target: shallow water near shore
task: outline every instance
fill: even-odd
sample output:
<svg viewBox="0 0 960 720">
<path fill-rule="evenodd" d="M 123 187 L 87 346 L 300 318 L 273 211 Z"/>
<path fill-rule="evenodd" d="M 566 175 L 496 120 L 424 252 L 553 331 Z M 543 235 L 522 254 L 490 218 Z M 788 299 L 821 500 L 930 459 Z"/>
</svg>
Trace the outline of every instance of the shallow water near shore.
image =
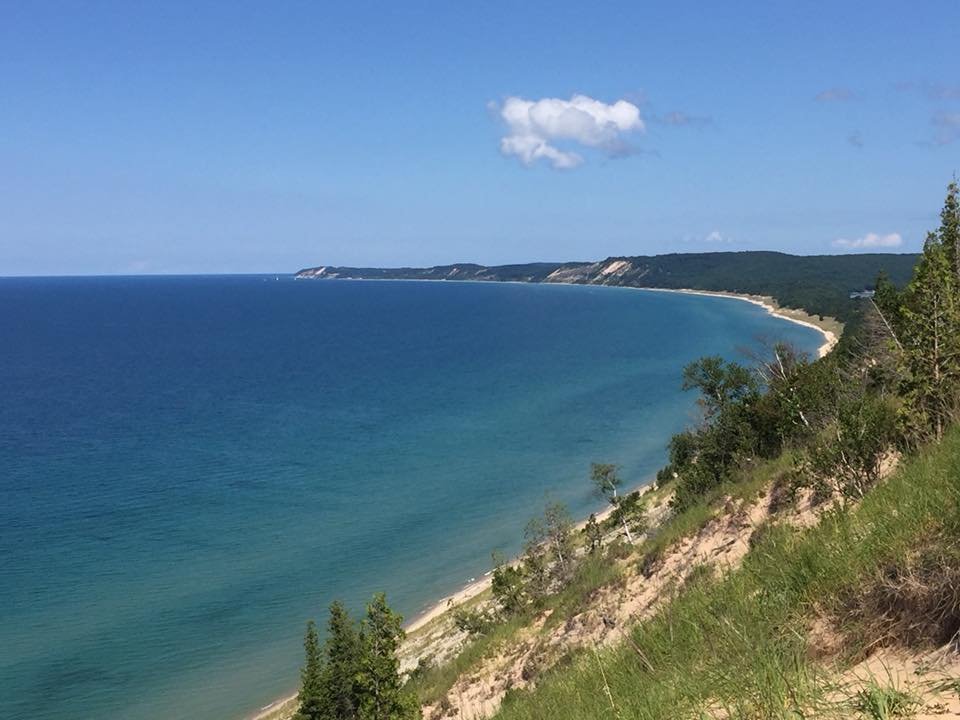
<svg viewBox="0 0 960 720">
<path fill-rule="evenodd" d="M 618 462 L 629 486 L 648 480 L 665 459 L 665 442 L 695 416 L 694 397 L 679 390 L 681 366 L 707 353 L 734 359 L 759 336 L 789 341 L 814 355 L 823 338 L 817 331 L 772 317 L 761 307 L 731 299 L 597 287 L 477 283 L 294 281 L 291 277 L 218 276 L 0 279 L 0 663 L 0 718 L 91 718 L 229 720 L 246 715 L 296 686 L 303 624 L 338 597 L 358 612 L 372 592 L 386 590 L 390 603 L 408 617 L 487 570 L 491 551 L 516 552 L 526 520 L 548 500 L 563 500 L 578 518 L 601 506 L 588 481 L 590 461 Z"/>
</svg>

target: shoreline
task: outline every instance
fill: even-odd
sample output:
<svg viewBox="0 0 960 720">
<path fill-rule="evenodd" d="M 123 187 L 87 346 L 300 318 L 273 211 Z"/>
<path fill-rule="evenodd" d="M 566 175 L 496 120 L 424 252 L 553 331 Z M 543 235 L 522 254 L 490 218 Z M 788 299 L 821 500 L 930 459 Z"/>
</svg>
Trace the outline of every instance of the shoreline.
<svg viewBox="0 0 960 720">
<path fill-rule="evenodd" d="M 613 285 L 595 285 L 595 287 L 607 287 L 656 292 L 678 293 L 740 300 L 762 307 L 772 316 L 816 330 L 823 336 L 823 342 L 818 349 L 818 359 L 824 357 L 832 351 L 839 341 L 844 326 L 833 318 L 819 318 L 801 309 L 783 308 L 771 297 L 722 291 Z M 481 578 L 468 582 L 456 591 L 427 604 L 426 608 L 404 624 L 403 629 L 408 635 L 419 631 L 434 621 L 485 592 L 492 584 L 492 571 L 488 571 Z M 291 715 L 298 694 L 294 693 L 284 696 L 264 706 L 253 714 L 246 716 L 247 720 L 283 720 Z M 592 286 L 586 283 L 534 283 L 519 281 L 398 279 L 409 282 L 456 282 L 479 283 L 502 282 L 517 284 L 543 284 Z M 653 488 L 654 478 L 624 493 L 640 492 L 641 496 Z M 613 511 L 613 506 L 608 506 L 601 511 L 594 513 L 598 522 L 605 520 Z M 343 280 L 366 281 L 387 280 L 378 278 L 334 278 Z M 574 531 L 579 532 L 586 524 L 587 518 L 574 524 Z M 510 564 L 517 562 L 520 558 L 512 558 Z"/>
<path fill-rule="evenodd" d="M 825 340 L 818 349 L 818 359 L 824 357 L 832 351 L 839 341 L 844 325 L 838 320 L 828 316 L 816 316 L 801 308 L 789 308 L 780 306 L 775 297 L 725 291 L 700 290 L 688 288 L 665 288 L 629 285 L 614 285 L 561 281 L 554 282 L 513 280 L 493 280 L 430 278 L 375 278 L 334 277 L 322 279 L 326 281 L 382 282 L 425 282 L 535 285 L 557 285 L 614 288 L 658 292 L 666 292 L 734 299 L 749 302 L 764 308 L 770 314 L 778 318 L 813 329 L 821 333 Z M 301 277 L 295 274 L 293 279 L 306 280 L 315 280 L 319 278 Z"/>
<path fill-rule="evenodd" d="M 492 570 L 487 572 L 480 578 L 467 583 L 456 592 L 443 596 L 437 601 L 428 603 L 425 609 L 403 625 L 404 631 L 408 636 L 426 627 L 434 621 L 482 594 L 492 586 Z M 279 698 L 262 707 L 254 713 L 246 716 L 246 720 L 287 720 L 295 710 L 294 704 L 299 693 L 292 693 Z M 623 497 L 638 491 L 641 497 L 653 489 L 655 478 L 651 476 L 649 480 L 623 493 Z M 601 510 L 593 513 L 597 522 L 605 521 L 615 510 L 611 504 Z M 589 520 L 589 514 L 586 519 L 580 520 L 574 524 L 572 532 L 580 532 L 586 525 Z M 508 561 L 510 565 L 520 562 L 521 558 L 517 556 Z"/>
<path fill-rule="evenodd" d="M 773 297 L 721 291 L 644 287 L 637 287 L 633 289 L 657 292 L 668 292 L 726 298 L 749 302 L 764 308 L 770 314 L 781 319 L 813 329 L 821 333 L 825 340 L 818 349 L 818 359 L 824 357 L 832 351 L 839 341 L 839 337 L 843 329 L 843 324 L 833 318 L 827 317 L 819 318 L 802 309 L 788 308 L 781 307 Z"/>
<path fill-rule="evenodd" d="M 623 287 L 627 289 L 678 293 L 727 298 L 749 302 L 764 308 L 771 315 L 818 331 L 823 337 L 823 342 L 818 349 L 818 358 L 823 358 L 833 350 L 839 340 L 838 334 L 842 331 L 842 324 L 832 318 L 825 318 L 821 320 L 803 310 L 780 307 L 772 297 L 752 295 L 721 291 L 623 286 L 601 286 L 605 287 Z M 474 598 L 490 587 L 492 580 L 492 572 L 487 572 L 482 578 L 469 582 L 456 592 L 441 598 L 411 620 L 404 628 L 407 633 L 415 632 L 457 606 Z M 640 492 L 642 496 L 653 487 L 653 478 L 627 492 Z M 595 514 L 598 522 L 607 518 L 613 511 L 613 507 L 608 507 Z M 580 531 L 588 521 L 583 520 L 575 524 L 574 531 Z M 581 283 L 548 283 L 578 285 Z M 452 282 L 492 282 L 491 281 L 467 281 Z"/>
<path fill-rule="evenodd" d="M 492 571 L 488 571 L 483 577 L 468 583 L 458 591 L 429 604 L 426 609 L 405 624 L 404 629 L 408 634 L 416 632 L 447 612 L 483 593 L 492 583 Z M 642 496 L 652 489 L 655 478 L 651 477 L 648 481 L 625 492 L 624 496 L 637 492 Z M 607 519 L 613 513 L 614 507 L 609 505 L 601 510 L 593 513 L 598 523 Z M 574 524 L 572 532 L 580 532 L 586 525 L 589 519 L 589 514 L 586 519 L 580 520 Z M 519 561 L 520 557 L 515 557 L 509 561 L 510 566 Z"/>
</svg>

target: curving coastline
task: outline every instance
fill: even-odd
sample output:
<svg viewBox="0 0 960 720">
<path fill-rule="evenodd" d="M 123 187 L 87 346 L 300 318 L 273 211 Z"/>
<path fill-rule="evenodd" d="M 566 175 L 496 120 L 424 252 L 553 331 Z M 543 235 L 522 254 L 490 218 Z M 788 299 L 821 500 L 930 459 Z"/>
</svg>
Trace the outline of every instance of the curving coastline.
<svg viewBox="0 0 960 720">
<path fill-rule="evenodd" d="M 620 285 L 615 287 L 631 290 L 688 294 L 743 301 L 762 307 L 770 314 L 780 319 L 816 330 L 822 335 L 823 341 L 818 350 L 818 357 L 822 358 L 831 352 L 838 342 L 844 325 L 834 318 L 816 316 L 800 309 L 782 307 L 770 296 L 751 295 L 724 291 L 712 291 L 683 288 L 663 288 Z M 425 609 L 403 624 L 408 635 L 414 635 L 447 616 L 459 607 L 484 594 L 491 587 L 491 573 L 487 572 L 483 577 L 469 582 L 456 591 L 428 604 Z M 245 720 L 289 720 L 296 711 L 297 693 L 289 693 L 262 707 L 256 712 L 245 716 Z M 412 282 L 492 282 L 488 280 L 437 278 L 433 279 L 409 278 Z M 652 478 L 627 491 L 645 493 L 652 488 Z M 612 514 L 612 507 L 605 507 L 595 514 L 599 522 Z M 551 284 L 582 285 L 586 283 L 567 281 L 555 281 Z M 496 282 L 530 284 L 522 280 L 501 280 Z M 337 278 L 347 280 L 375 280 L 388 278 Z M 579 531 L 586 523 L 586 519 L 582 519 L 574 526 Z"/>
<path fill-rule="evenodd" d="M 638 289 L 660 292 L 668 292 L 729 298 L 749 302 L 762 307 L 776 317 L 816 330 L 822 334 L 824 342 L 818 349 L 818 357 L 822 358 L 831 352 L 838 342 L 843 330 L 843 324 L 833 318 L 815 316 L 801 309 L 781 307 L 773 297 L 767 296 L 751 295 L 720 291 L 710 291 L 690 289 L 650 288 L 637 288 Z"/>
</svg>

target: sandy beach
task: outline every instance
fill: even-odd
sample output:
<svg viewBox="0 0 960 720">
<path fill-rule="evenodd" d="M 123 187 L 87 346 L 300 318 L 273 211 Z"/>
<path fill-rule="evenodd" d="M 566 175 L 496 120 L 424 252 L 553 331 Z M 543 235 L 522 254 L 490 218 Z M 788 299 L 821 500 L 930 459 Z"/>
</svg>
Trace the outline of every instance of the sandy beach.
<svg viewBox="0 0 960 720">
<path fill-rule="evenodd" d="M 492 585 L 492 571 L 487 573 L 481 578 L 467 584 L 460 590 L 443 598 L 405 625 L 406 633 L 413 633 L 422 628 L 438 617 L 481 594 Z M 598 523 L 609 517 L 613 511 L 613 506 L 608 506 L 594 514 Z M 642 495 L 649 491 L 653 486 L 653 477 L 648 482 L 634 488 L 626 493 L 638 492 Z M 584 519 L 574 525 L 574 532 L 579 532 L 585 527 L 588 520 Z M 519 558 L 514 558 L 511 563 L 519 562 Z"/>
<path fill-rule="evenodd" d="M 750 295 L 721 291 L 711 291 L 687 289 L 650 288 L 636 288 L 636 289 L 660 292 L 670 292 L 717 297 L 722 297 L 746 301 L 762 307 L 767 310 L 770 314 L 788 321 L 814 329 L 823 335 L 824 341 L 818 349 L 818 357 L 824 357 L 837 345 L 843 326 L 838 320 L 828 317 L 821 318 L 799 309 L 781 307 L 774 298 L 767 296 Z"/>
<path fill-rule="evenodd" d="M 442 598 L 429 606 L 426 610 L 404 624 L 404 629 L 408 635 L 413 635 L 448 613 L 482 594 L 492 586 L 492 570 L 480 578 L 466 584 L 459 590 Z M 276 700 L 248 717 L 248 720 L 285 720 L 293 715 L 296 708 L 296 694 L 290 694 Z M 630 490 L 625 493 L 639 492 L 642 496 L 653 488 L 653 477 L 645 483 Z M 594 513 L 598 523 L 606 519 L 613 513 L 613 506 L 608 506 Z M 584 528 L 588 520 L 584 519 L 574 525 L 574 531 L 579 532 Z M 511 560 L 511 564 L 520 562 L 520 557 Z"/>
</svg>

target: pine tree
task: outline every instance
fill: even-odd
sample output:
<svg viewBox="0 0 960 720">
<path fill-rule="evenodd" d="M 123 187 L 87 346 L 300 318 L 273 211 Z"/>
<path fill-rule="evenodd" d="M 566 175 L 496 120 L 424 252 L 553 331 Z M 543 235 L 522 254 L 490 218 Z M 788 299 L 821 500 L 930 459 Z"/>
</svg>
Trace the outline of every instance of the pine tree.
<svg viewBox="0 0 960 720">
<path fill-rule="evenodd" d="M 602 530 L 596 519 L 596 515 L 592 513 L 589 517 L 584 529 L 584 534 L 586 535 L 589 551 L 592 555 L 602 547 Z"/>
<path fill-rule="evenodd" d="M 907 432 L 916 440 L 931 438 L 939 442 L 956 409 L 958 380 L 960 376 L 960 311 L 957 294 L 958 279 L 946 247 L 939 238 L 949 235 L 949 228 L 941 228 L 941 233 L 929 233 L 922 255 L 915 268 L 913 277 L 903 293 L 903 350 L 902 360 L 905 377 L 905 395 L 907 403 Z"/>
<path fill-rule="evenodd" d="M 937 234 L 939 242 L 943 246 L 947 260 L 955 278 L 960 279 L 960 188 L 955 178 L 948 186 L 948 190 L 941 216 L 941 225 Z"/>
<path fill-rule="evenodd" d="M 338 601 L 331 605 L 325 649 L 327 660 L 322 676 L 322 696 L 326 717 L 337 720 L 352 720 L 357 717 L 357 675 L 359 671 L 359 659 L 360 651 L 359 640 L 353 622 L 344 606 Z"/>
<path fill-rule="evenodd" d="M 524 584 L 524 575 L 522 570 L 515 565 L 508 564 L 499 553 L 493 553 L 493 560 L 494 569 L 492 575 L 492 582 L 491 587 L 494 598 L 500 606 L 501 611 L 509 616 L 518 612 L 525 606 L 527 599 L 527 593 Z"/>
<path fill-rule="evenodd" d="M 889 335 L 891 340 L 898 350 L 902 352 L 902 347 L 899 336 L 902 332 L 903 319 L 901 310 L 902 300 L 899 292 L 885 271 L 881 270 L 875 284 L 875 291 L 872 303 Z"/>
<path fill-rule="evenodd" d="M 361 638 L 362 649 L 357 679 L 358 685 L 359 717 L 363 720 L 403 720 L 419 717 L 419 709 L 414 698 L 404 692 L 399 674 L 397 651 L 404 635 L 401 625 L 402 619 L 389 608 L 384 593 L 377 593 L 367 608 Z"/>
<path fill-rule="evenodd" d="M 304 641 L 305 657 L 305 664 L 301 671 L 301 688 L 298 696 L 299 708 L 294 720 L 321 720 L 325 717 L 322 693 L 322 681 L 323 667 L 319 645 L 319 640 L 315 622 L 311 619 L 307 624 L 307 628 Z"/>
</svg>

